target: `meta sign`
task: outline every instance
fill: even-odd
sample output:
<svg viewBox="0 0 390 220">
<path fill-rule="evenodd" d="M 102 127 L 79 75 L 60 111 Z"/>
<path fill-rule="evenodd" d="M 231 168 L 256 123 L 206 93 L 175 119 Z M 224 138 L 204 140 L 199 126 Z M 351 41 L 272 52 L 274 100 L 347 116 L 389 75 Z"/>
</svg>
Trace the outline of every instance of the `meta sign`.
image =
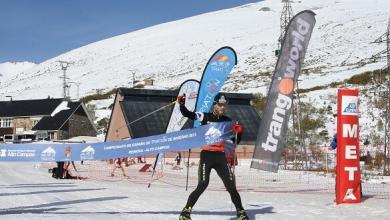
<svg viewBox="0 0 390 220">
<path fill-rule="evenodd" d="M 336 204 L 347 203 L 361 203 L 361 182 L 359 160 L 360 160 L 359 137 L 358 108 L 358 90 L 338 89 L 338 100 L 337 147 L 336 189 Z"/>
</svg>

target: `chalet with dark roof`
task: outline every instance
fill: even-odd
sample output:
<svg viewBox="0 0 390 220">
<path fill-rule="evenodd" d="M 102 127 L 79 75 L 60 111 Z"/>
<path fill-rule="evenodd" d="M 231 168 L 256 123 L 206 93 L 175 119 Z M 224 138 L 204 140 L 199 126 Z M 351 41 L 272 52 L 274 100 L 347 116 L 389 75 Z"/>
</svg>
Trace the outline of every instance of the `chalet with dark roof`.
<svg viewBox="0 0 390 220">
<path fill-rule="evenodd" d="M 137 138 L 165 133 L 173 106 L 174 105 L 168 105 L 177 99 L 178 90 L 157 90 L 139 89 L 119 88 L 117 91 L 110 120 L 107 131 L 106 137 L 106 141 L 113 141 L 131 138 Z M 253 94 L 223 93 L 228 101 L 225 114 L 235 121 L 239 121 L 245 129 L 242 138 L 241 145 L 253 145 L 257 137 L 260 121 L 261 120 L 259 114 L 251 104 L 251 100 L 254 99 Z M 183 129 L 190 128 L 193 122 L 189 119 Z"/>
<path fill-rule="evenodd" d="M 40 140 L 59 140 L 68 139 L 77 136 L 96 136 L 97 132 L 96 128 L 93 123 L 92 119 L 84 104 L 80 102 L 63 101 L 63 99 L 49 99 L 28 100 L 22 100 L 0 101 L 0 141 L 19 141 L 23 139 Z"/>
</svg>

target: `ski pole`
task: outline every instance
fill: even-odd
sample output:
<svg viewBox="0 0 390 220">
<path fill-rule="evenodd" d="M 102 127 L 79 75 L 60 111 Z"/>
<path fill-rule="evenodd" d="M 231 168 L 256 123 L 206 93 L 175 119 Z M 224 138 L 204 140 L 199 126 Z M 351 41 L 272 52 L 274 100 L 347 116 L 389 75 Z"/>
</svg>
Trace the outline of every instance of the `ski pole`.
<svg viewBox="0 0 390 220">
<path fill-rule="evenodd" d="M 190 164 L 189 160 L 190 160 L 191 149 L 189 149 L 189 151 L 187 163 L 187 170 L 186 185 L 186 192 L 188 190 L 188 186 L 189 176 L 189 170 Z"/>
<path fill-rule="evenodd" d="M 155 160 L 152 173 L 150 183 L 149 181 L 148 188 L 150 188 L 151 184 L 152 183 L 156 168 L 158 160 L 158 158 L 160 154 L 158 153 Z"/>
<path fill-rule="evenodd" d="M 236 151 L 235 151 L 237 147 L 238 132 L 236 130 L 235 133 L 234 147 L 233 154 L 233 175 L 234 181 L 236 184 L 235 171 L 236 155 Z M 237 120 L 235 124 L 238 125 L 238 121 Z"/>
</svg>

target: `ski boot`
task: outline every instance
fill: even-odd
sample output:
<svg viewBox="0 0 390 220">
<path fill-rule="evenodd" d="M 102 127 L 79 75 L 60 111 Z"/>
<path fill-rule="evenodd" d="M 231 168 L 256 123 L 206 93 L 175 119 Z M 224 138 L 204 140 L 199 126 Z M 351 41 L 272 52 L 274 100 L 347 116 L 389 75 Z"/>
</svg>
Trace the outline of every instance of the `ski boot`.
<svg viewBox="0 0 390 220">
<path fill-rule="evenodd" d="M 246 213 L 245 210 L 238 210 L 237 213 L 237 220 L 249 220 L 249 218 Z"/>
<path fill-rule="evenodd" d="M 179 220 L 191 220 L 191 207 L 187 207 L 183 208 L 183 209 L 179 217 Z"/>
</svg>

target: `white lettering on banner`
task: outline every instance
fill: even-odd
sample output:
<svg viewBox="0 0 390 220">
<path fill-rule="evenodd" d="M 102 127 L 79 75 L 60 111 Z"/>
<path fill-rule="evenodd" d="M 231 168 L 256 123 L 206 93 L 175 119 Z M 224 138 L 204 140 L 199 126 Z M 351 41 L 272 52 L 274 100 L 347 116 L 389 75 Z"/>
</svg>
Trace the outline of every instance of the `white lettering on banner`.
<svg viewBox="0 0 390 220">
<path fill-rule="evenodd" d="M 287 64 L 285 76 L 287 78 L 292 78 L 290 79 L 294 78 L 296 66 L 297 66 L 296 63 L 297 62 L 295 62 L 291 59 L 290 58 Z"/>
<path fill-rule="evenodd" d="M 151 144 L 157 144 L 169 142 L 174 141 L 178 141 L 186 139 L 193 138 L 197 136 L 197 134 L 196 132 L 192 132 L 194 133 L 185 134 L 172 137 L 167 137 L 165 136 L 159 139 L 145 141 L 130 143 L 129 144 L 113 145 L 104 147 L 104 150 L 113 150 L 127 148 L 138 147 L 147 146 Z M 136 150 L 134 152 L 132 151 L 130 152 L 135 153 L 141 153 Z"/>
<path fill-rule="evenodd" d="M 8 153 L 7 156 L 10 157 L 35 157 L 35 152 L 37 151 L 33 150 L 14 150 L 8 149 Z"/>
<path fill-rule="evenodd" d="M 111 150 L 125 148 L 128 146 L 126 145 L 115 145 L 111 146 L 107 146 L 102 149 L 106 150 Z"/>
<path fill-rule="evenodd" d="M 136 150 L 131 150 L 128 152 L 131 156 L 131 154 L 143 153 L 143 149 L 138 149 Z"/>
<path fill-rule="evenodd" d="M 266 150 L 270 151 L 275 152 L 277 148 L 278 141 L 280 141 L 276 138 L 279 137 L 281 133 L 281 129 L 284 121 L 286 119 L 284 118 L 287 109 L 288 111 L 291 107 L 292 101 L 291 103 L 291 98 L 282 94 L 278 94 L 278 98 L 276 102 L 277 107 L 274 110 L 273 116 L 272 117 L 272 121 L 269 130 L 267 138 L 265 143 L 262 143 L 262 147 Z"/>
<path fill-rule="evenodd" d="M 345 148 L 345 158 L 348 159 L 357 159 L 357 152 L 356 152 L 357 150 L 356 145 L 346 145 Z"/>
<path fill-rule="evenodd" d="M 354 195 L 353 190 L 352 188 L 348 188 L 348 189 L 344 198 L 343 201 L 348 200 L 357 200 L 356 196 Z"/>
<path fill-rule="evenodd" d="M 196 137 L 196 133 L 189 133 L 191 134 L 181 135 L 174 137 L 173 138 L 174 141 L 179 140 L 181 140 L 189 138 Z"/>
<path fill-rule="evenodd" d="M 160 146 L 147 148 L 146 147 L 145 152 L 151 152 L 156 151 L 167 150 L 171 147 L 168 145 L 163 145 L 165 146 Z"/>
<path fill-rule="evenodd" d="M 221 82 L 220 81 L 216 79 L 211 79 L 213 80 L 209 80 L 206 85 L 207 85 L 208 89 L 207 89 L 208 91 L 199 110 L 199 112 L 208 112 L 212 105 L 214 100 L 212 99 L 219 90 Z"/>
<path fill-rule="evenodd" d="M 293 36 L 292 45 L 290 52 L 290 57 L 287 63 L 286 71 L 285 71 L 283 79 L 284 78 L 288 78 L 293 79 L 295 75 L 295 71 L 297 66 L 297 61 L 299 61 L 299 53 L 303 48 L 302 43 L 305 39 L 304 34 L 305 36 L 308 32 L 310 27 L 310 24 L 304 20 L 300 18 L 297 19 L 298 27 L 298 32 L 294 30 L 291 35 Z"/>
<path fill-rule="evenodd" d="M 342 134 L 344 138 L 357 138 L 358 125 L 356 124 L 350 125 L 352 124 L 343 124 L 343 130 Z"/>
<path fill-rule="evenodd" d="M 347 171 L 348 171 L 348 180 L 350 181 L 354 181 L 354 172 L 358 170 L 358 168 L 356 167 L 344 167 L 344 170 Z"/>
</svg>

